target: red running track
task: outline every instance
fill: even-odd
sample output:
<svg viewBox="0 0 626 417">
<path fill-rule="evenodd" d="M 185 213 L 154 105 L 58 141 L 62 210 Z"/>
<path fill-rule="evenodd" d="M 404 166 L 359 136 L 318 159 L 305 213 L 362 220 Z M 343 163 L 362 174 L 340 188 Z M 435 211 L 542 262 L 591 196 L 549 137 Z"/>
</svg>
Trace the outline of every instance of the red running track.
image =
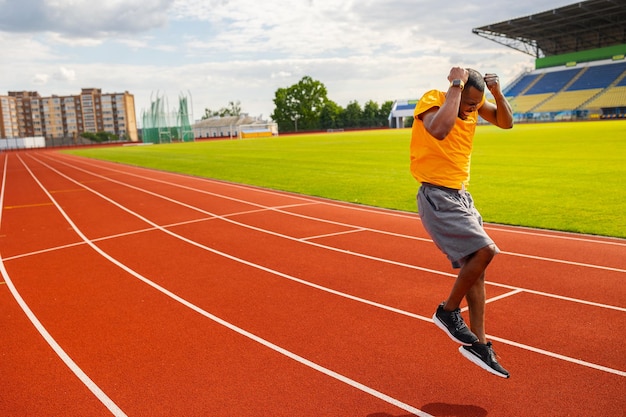
<svg viewBox="0 0 626 417">
<path fill-rule="evenodd" d="M 502 363 L 513 375 L 507 381 L 487 373 L 460 356 L 454 343 L 429 319 L 452 285 L 454 272 L 426 235 L 416 215 L 354 205 L 240 185 L 89 160 L 46 151 L 5 153 L 0 160 L 2 176 L 0 231 L 1 277 L 0 292 L 0 416 L 85 416 L 349 416 L 375 417 L 420 416 L 623 416 L 626 387 L 626 347 L 622 340 L 626 322 L 626 244 L 623 240 L 490 225 L 486 226 L 502 250 L 488 271 L 488 332 Z"/>
</svg>

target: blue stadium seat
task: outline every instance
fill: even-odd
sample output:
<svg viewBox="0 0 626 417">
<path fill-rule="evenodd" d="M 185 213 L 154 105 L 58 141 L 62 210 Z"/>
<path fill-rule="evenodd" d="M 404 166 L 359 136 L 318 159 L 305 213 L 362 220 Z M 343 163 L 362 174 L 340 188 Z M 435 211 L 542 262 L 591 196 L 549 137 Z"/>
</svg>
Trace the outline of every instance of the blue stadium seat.
<svg viewBox="0 0 626 417">
<path fill-rule="evenodd" d="M 525 90 L 530 84 L 536 80 L 539 74 L 529 74 L 522 77 L 519 81 L 504 92 L 504 95 L 508 97 L 513 97 L 517 96 Z"/>
<path fill-rule="evenodd" d="M 626 63 L 622 63 L 618 64 L 609 64 L 591 67 L 577 80 L 568 88 L 568 91 L 575 91 L 588 89 L 607 88 L 622 72 L 626 70 Z"/>
<path fill-rule="evenodd" d="M 571 69 L 546 73 L 544 77 L 539 80 L 531 89 L 525 93 L 528 95 L 534 94 L 555 93 L 559 91 L 581 71 L 581 69 Z"/>
</svg>

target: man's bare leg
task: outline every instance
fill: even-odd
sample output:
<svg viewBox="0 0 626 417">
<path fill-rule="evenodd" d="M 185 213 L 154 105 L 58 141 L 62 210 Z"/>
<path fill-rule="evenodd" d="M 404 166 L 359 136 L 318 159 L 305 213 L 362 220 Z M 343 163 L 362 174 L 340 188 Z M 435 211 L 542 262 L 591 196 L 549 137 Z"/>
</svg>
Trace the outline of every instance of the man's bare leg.
<svg viewBox="0 0 626 417">
<path fill-rule="evenodd" d="M 480 343 L 486 344 L 487 342 L 485 328 L 485 304 L 486 300 L 485 281 L 485 275 L 484 272 L 466 294 L 466 299 L 469 307 L 470 325 L 470 329 L 478 338 Z"/>
<path fill-rule="evenodd" d="M 486 299 L 484 281 L 486 269 L 496 253 L 495 245 L 489 245 L 480 249 L 473 254 L 467 257 L 464 262 L 449 296 L 444 305 L 444 310 L 448 311 L 452 311 L 458 308 L 464 296 L 467 300 L 470 314 L 470 327 L 472 331 L 479 339 L 480 343 L 486 343 L 484 319 L 485 315 L 485 301 Z"/>
</svg>

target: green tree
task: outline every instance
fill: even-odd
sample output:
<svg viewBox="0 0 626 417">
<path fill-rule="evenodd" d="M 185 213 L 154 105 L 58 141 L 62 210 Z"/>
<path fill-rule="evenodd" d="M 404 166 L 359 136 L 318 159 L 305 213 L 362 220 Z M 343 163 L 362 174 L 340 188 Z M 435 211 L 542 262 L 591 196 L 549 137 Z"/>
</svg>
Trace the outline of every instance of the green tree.
<svg viewBox="0 0 626 417">
<path fill-rule="evenodd" d="M 79 135 L 83 138 L 96 142 L 98 139 L 95 133 L 89 132 L 83 132 Z"/>
<path fill-rule="evenodd" d="M 389 116 L 393 107 L 393 101 L 386 101 L 381 105 L 379 113 L 378 118 L 380 125 L 381 126 L 388 126 L 389 124 Z"/>
<path fill-rule="evenodd" d="M 270 116 L 278 125 L 280 131 L 295 131 L 295 118 L 296 110 L 293 102 L 293 98 L 290 93 L 288 88 L 280 88 L 275 92 L 274 105 L 275 103 L 275 108 L 273 112 Z"/>
<path fill-rule="evenodd" d="M 231 101 L 230 100 L 228 107 L 220 109 L 220 115 L 221 117 L 230 116 L 237 116 L 241 115 L 241 105 L 240 101 L 235 102 Z"/>
<path fill-rule="evenodd" d="M 242 110 L 240 101 L 230 101 L 227 107 L 223 107 L 216 111 L 205 108 L 205 112 L 201 119 L 204 120 L 214 117 L 238 116 L 242 114 Z"/>
<path fill-rule="evenodd" d="M 332 100 L 328 100 L 325 104 L 321 111 L 320 116 L 320 128 L 325 130 L 330 129 L 336 129 L 343 128 L 343 122 L 342 117 L 344 109 Z"/>
<path fill-rule="evenodd" d="M 311 130 L 320 128 L 320 118 L 321 112 L 325 104 L 328 100 L 326 87 L 320 81 L 314 80 L 309 76 L 304 76 L 298 83 L 286 88 L 280 88 L 276 91 L 274 100 L 275 108 L 271 116 L 274 121 L 277 122 L 281 131 Z"/>
<path fill-rule="evenodd" d="M 379 120 L 379 115 L 380 109 L 378 103 L 371 100 L 365 103 L 362 114 L 361 123 L 362 127 L 380 127 Z"/>
<path fill-rule="evenodd" d="M 201 120 L 205 120 L 210 118 L 219 116 L 219 111 L 214 111 L 207 108 L 205 108 L 205 112 L 203 116 L 202 115 Z"/>
<path fill-rule="evenodd" d="M 362 110 L 360 105 L 355 99 L 347 105 L 345 110 L 343 114 L 344 127 L 349 128 L 355 128 L 361 126 L 362 114 Z"/>
<path fill-rule="evenodd" d="M 91 141 L 99 143 L 111 141 L 115 141 L 120 138 L 113 133 L 101 131 L 96 133 L 88 132 L 84 132 L 80 134 L 80 136 Z"/>
<path fill-rule="evenodd" d="M 363 109 L 356 100 L 350 102 L 345 109 L 327 97 L 327 90 L 323 83 L 313 79 L 309 76 L 304 76 L 299 82 L 289 87 L 276 89 L 274 101 L 275 107 L 273 112 L 270 116 L 279 126 L 280 132 L 288 132 L 293 131 L 369 127 L 383 127 L 388 125 L 388 120 L 394 101 L 387 101 L 380 105 L 372 100 L 367 101 Z"/>
</svg>

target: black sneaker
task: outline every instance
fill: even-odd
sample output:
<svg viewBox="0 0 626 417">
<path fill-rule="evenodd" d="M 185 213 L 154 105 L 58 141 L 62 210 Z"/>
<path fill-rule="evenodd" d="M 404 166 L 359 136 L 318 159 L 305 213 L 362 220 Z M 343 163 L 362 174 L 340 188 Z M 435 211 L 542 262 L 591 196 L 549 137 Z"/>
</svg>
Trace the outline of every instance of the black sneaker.
<svg viewBox="0 0 626 417">
<path fill-rule="evenodd" d="M 434 323 L 440 328 L 445 331 L 448 336 L 453 340 L 465 346 L 470 346 L 479 340 L 476 335 L 474 335 L 464 322 L 459 309 L 454 310 L 450 312 L 446 311 L 443 307 L 445 303 L 441 303 L 433 316 Z"/>
<path fill-rule="evenodd" d="M 459 351 L 464 357 L 485 370 L 495 375 L 505 378 L 509 378 L 509 372 L 502 367 L 498 362 L 490 341 L 487 344 L 475 343 L 471 346 L 463 346 L 459 347 Z"/>
</svg>

